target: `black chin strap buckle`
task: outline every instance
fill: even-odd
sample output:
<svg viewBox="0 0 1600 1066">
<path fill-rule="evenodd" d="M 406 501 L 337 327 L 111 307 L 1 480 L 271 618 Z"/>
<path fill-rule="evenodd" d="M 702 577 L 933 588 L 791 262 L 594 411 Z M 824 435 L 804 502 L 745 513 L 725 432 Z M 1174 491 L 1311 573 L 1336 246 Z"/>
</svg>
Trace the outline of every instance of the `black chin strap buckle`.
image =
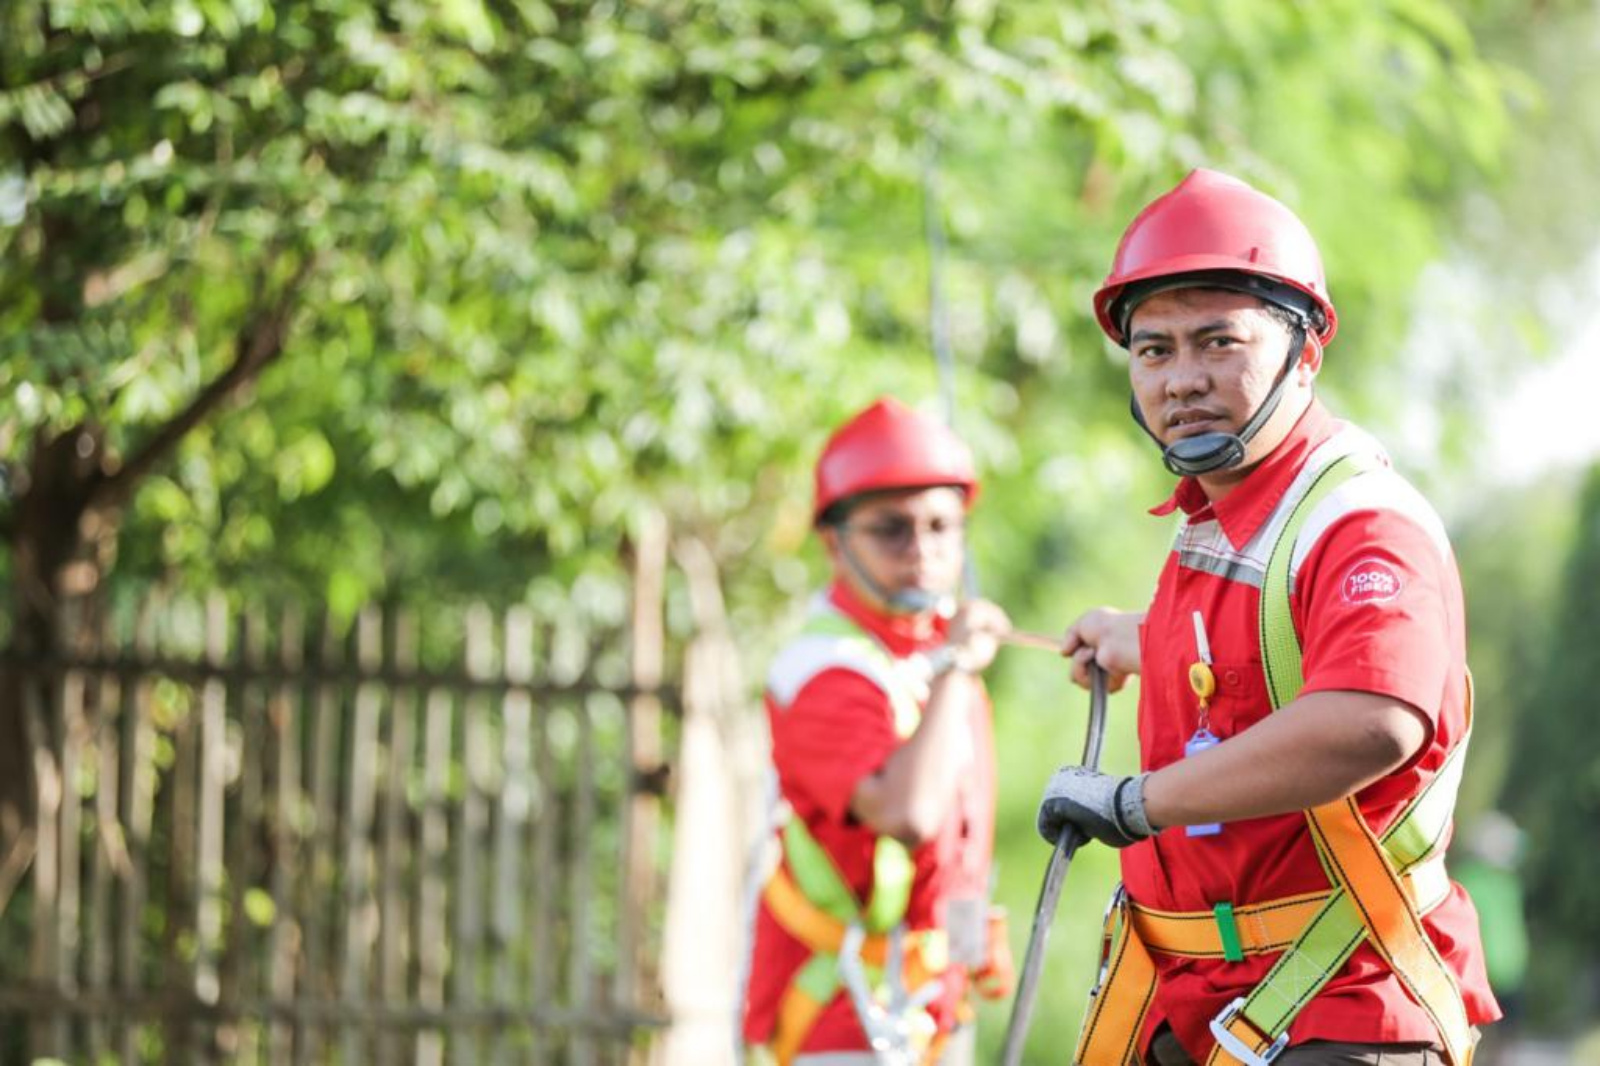
<svg viewBox="0 0 1600 1066">
<path fill-rule="evenodd" d="M 1163 449 L 1162 458 L 1167 470 L 1178 476 L 1197 476 L 1240 465 L 1245 457 L 1245 441 L 1236 435 L 1222 432 L 1208 432 L 1179 440 Z"/>
</svg>

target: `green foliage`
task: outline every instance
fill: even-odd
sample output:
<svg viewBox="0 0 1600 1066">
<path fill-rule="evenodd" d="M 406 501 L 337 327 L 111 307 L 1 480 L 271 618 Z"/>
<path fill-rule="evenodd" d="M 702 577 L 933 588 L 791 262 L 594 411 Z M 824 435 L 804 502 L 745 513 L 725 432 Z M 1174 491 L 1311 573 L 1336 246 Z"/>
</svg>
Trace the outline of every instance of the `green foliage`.
<svg viewBox="0 0 1600 1066">
<path fill-rule="evenodd" d="M 3 41 L 9 227 L 1 230 L 0 434 L 14 446 L 87 419 L 107 426 L 112 454 L 128 455 L 230 361 L 267 296 L 283 290 L 295 314 L 288 350 L 237 409 L 189 434 L 178 458 L 134 498 L 123 572 L 175 572 L 188 581 L 280 579 L 353 600 L 403 580 L 409 596 L 480 589 L 508 555 L 517 571 L 571 576 L 610 556 L 640 509 L 663 505 L 676 522 L 706 530 L 724 559 L 793 546 L 807 457 L 828 425 L 878 392 L 928 393 L 920 195 L 930 136 L 940 143 L 964 416 L 999 478 L 1016 477 L 1039 518 L 1064 507 L 1073 475 L 1050 457 L 1108 423 L 1120 450 L 1119 374 L 1082 311 L 1123 219 L 1191 163 L 1216 161 L 1266 184 L 1328 223 L 1334 274 L 1382 283 L 1364 249 L 1376 233 L 1410 235 L 1380 261 L 1402 283 L 1437 244 L 1442 220 L 1431 203 L 1493 165 L 1505 124 L 1497 77 L 1447 10 L 1386 23 L 1353 3 L 1243 9 L 1214 24 L 1194 4 L 953 6 L 817 3 L 395 5 L 218 0 L 208 3 L 17 5 Z M 1330 120 L 1330 94 L 1368 121 Z M 1346 210 L 1352 198 L 1386 205 L 1381 219 Z"/>
<path fill-rule="evenodd" d="M 1600 923 L 1594 903 L 1594 886 L 1600 878 L 1600 857 L 1580 842 L 1591 839 L 1600 812 L 1600 746 L 1593 729 L 1577 727 L 1589 720 L 1600 672 L 1589 638 L 1600 624 L 1600 610 L 1591 591 L 1600 583 L 1600 467 L 1590 470 L 1582 490 L 1571 547 L 1554 601 L 1556 607 L 1537 668 L 1527 680 L 1528 700 L 1518 708 L 1512 760 L 1505 796 L 1507 806 L 1527 833 L 1528 847 L 1524 870 L 1532 938 L 1545 949 L 1535 953 L 1530 972 L 1531 1002 L 1540 1020 L 1570 1023 L 1592 1016 L 1593 1004 L 1583 1002 L 1572 974 L 1593 961 L 1593 945 L 1600 942 Z"/>
</svg>

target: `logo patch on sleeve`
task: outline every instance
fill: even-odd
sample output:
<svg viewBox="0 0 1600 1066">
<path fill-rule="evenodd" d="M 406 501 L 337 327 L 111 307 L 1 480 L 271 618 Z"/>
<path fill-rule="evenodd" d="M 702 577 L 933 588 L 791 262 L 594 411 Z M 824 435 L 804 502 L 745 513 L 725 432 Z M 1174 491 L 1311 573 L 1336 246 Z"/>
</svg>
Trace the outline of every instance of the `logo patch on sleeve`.
<svg viewBox="0 0 1600 1066">
<path fill-rule="evenodd" d="M 1345 601 L 1352 605 L 1387 602 L 1397 597 L 1402 590 L 1403 584 L 1399 574 L 1390 566 L 1381 560 L 1369 558 L 1356 563 L 1342 581 L 1342 594 Z"/>
</svg>

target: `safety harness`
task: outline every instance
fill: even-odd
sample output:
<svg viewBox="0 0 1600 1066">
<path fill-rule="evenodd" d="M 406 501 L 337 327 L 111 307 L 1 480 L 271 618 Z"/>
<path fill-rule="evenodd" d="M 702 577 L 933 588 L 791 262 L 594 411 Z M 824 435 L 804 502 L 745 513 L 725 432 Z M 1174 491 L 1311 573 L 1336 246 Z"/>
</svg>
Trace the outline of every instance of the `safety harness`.
<svg viewBox="0 0 1600 1066">
<path fill-rule="evenodd" d="M 784 858 L 763 887 L 762 897 L 777 924 L 811 952 L 782 995 L 769 1050 L 780 1066 L 791 1063 L 827 1005 L 852 982 L 864 978 L 873 1002 L 851 995 L 868 1039 L 879 1043 L 878 1027 L 895 1026 L 916 1048 L 913 1058 L 934 1062 L 939 1049 L 935 1023 L 924 1007 L 927 996 L 898 997 L 891 985 L 920 990 L 949 968 L 949 946 L 946 931 L 937 928 L 907 933 L 902 928 L 913 884 L 914 864 L 907 847 L 890 837 L 878 836 L 874 847 L 872 887 L 867 901 L 858 900 L 830 857 L 800 819 L 791 817 L 780 833 Z M 878 684 L 890 700 L 897 735 L 909 738 L 920 720 L 921 711 L 912 680 L 871 635 L 834 610 L 815 611 L 799 638 L 812 644 L 804 670 L 811 675 L 834 666 L 849 666 Z M 899 1017 L 885 1015 L 885 1005 L 892 1003 Z"/>
<path fill-rule="evenodd" d="M 1340 969 L 1362 941 L 1370 943 L 1430 1019 L 1453 1066 L 1470 1066 L 1474 1039 L 1458 983 L 1426 934 L 1421 918 L 1450 895 L 1442 847 L 1450 823 L 1470 733 L 1472 692 L 1469 674 L 1466 701 L 1467 728 L 1435 775 L 1380 838 L 1372 832 L 1352 795 L 1304 812 L 1330 886 L 1329 890 L 1237 907 L 1223 901 L 1207 912 L 1163 912 L 1137 905 L 1119 885 L 1105 914 L 1101 974 L 1092 992 L 1073 1062 L 1079 1064 L 1137 1064 L 1139 1042 L 1156 993 L 1157 973 L 1151 953 L 1239 961 L 1254 954 L 1283 953 L 1251 993 L 1233 1000 L 1209 1025 L 1216 1044 L 1205 1066 L 1266 1066 L 1287 1046 L 1290 1023 Z M 1288 604 L 1290 560 L 1299 531 L 1320 502 L 1349 479 L 1376 467 L 1376 458 L 1352 453 L 1329 463 L 1296 503 L 1272 548 L 1260 596 L 1259 633 L 1263 666 L 1274 711 L 1295 700 L 1303 684 L 1301 649 Z"/>
</svg>

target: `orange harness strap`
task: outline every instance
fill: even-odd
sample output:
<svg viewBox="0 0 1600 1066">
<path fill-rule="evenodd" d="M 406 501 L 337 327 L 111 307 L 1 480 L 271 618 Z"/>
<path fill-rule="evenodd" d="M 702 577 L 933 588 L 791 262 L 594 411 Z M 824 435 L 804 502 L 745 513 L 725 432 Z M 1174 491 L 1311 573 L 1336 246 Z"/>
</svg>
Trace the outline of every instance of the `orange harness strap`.
<svg viewBox="0 0 1600 1066">
<path fill-rule="evenodd" d="M 1072 1060 L 1076 1066 L 1137 1066 L 1139 1043 L 1158 986 L 1155 965 L 1132 920 L 1132 905 L 1120 885 L 1108 909 L 1103 924 L 1101 975 L 1089 995 L 1089 1005 Z"/>
<path fill-rule="evenodd" d="M 763 891 L 763 898 L 776 921 L 788 933 L 814 953 L 837 955 L 841 950 L 847 926 L 818 907 L 805 897 L 788 873 L 780 867 L 770 877 Z M 860 953 L 864 964 L 880 968 L 886 963 L 889 938 L 885 933 L 868 934 L 863 940 Z"/>
</svg>

